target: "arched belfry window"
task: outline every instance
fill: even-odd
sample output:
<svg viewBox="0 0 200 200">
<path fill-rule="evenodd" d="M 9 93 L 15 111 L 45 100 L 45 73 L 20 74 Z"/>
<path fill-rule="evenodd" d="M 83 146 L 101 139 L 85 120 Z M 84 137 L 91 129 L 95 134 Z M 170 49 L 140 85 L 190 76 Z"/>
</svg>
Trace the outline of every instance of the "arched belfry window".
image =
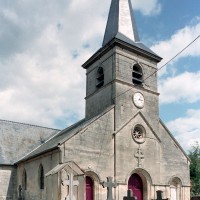
<svg viewBox="0 0 200 200">
<path fill-rule="evenodd" d="M 38 173 L 39 177 L 39 185 L 40 189 L 44 189 L 44 169 L 42 165 L 40 165 L 39 168 L 39 175 Z"/>
<path fill-rule="evenodd" d="M 23 190 L 27 190 L 27 174 L 25 168 L 22 175 L 22 188 Z"/>
<path fill-rule="evenodd" d="M 101 67 L 100 66 L 97 70 L 97 74 L 96 78 L 97 82 L 96 83 L 96 87 L 98 87 L 98 88 L 103 86 L 104 84 L 104 69 Z"/>
<path fill-rule="evenodd" d="M 143 74 L 141 66 L 137 63 L 138 64 L 134 64 L 133 67 L 132 76 L 132 80 L 134 84 L 141 85 L 143 81 Z"/>
</svg>

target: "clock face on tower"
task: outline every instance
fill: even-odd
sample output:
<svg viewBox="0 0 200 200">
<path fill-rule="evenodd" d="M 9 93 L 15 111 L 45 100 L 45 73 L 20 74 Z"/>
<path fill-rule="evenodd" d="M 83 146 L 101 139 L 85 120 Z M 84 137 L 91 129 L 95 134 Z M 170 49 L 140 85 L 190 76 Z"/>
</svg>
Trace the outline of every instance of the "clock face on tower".
<svg viewBox="0 0 200 200">
<path fill-rule="evenodd" d="M 144 106 L 144 96 L 141 94 L 143 93 L 137 92 L 133 95 L 133 101 L 136 107 L 141 108 L 145 107 Z"/>
</svg>

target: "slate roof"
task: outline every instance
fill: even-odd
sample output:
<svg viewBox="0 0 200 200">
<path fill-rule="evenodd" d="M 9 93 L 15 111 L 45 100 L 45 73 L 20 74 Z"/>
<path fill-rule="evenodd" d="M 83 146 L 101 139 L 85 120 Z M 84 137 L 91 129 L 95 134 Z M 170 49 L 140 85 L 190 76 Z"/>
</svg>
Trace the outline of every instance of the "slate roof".
<svg viewBox="0 0 200 200">
<path fill-rule="evenodd" d="M 43 142 L 51 137 L 59 131 L 60 130 L 44 127 L 27 124 L 9 121 L 4 120 L 0 120 L 0 165 L 12 165 L 18 160 L 24 156 L 38 146 Z"/>
<path fill-rule="evenodd" d="M 68 172 L 72 171 L 74 175 L 83 175 L 84 173 L 80 167 L 74 162 L 72 161 L 70 161 L 65 163 L 59 164 L 51 170 L 46 174 L 45 175 L 45 176 L 49 176 L 57 173 L 64 168 L 67 172 Z"/>
<path fill-rule="evenodd" d="M 57 149 L 59 145 L 63 143 L 75 135 L 88 129 L 87 128 L 87 127 L 102 116 L 106 113 L 110 111 L 114 106 L 113 104 L 112 106 L 108 107 L 105 111 L 98 115 L 92 118 L 88 119 L 83 119 L 71 126 L 59 132 L 51 138 L 44 143 L 40 145 L 40 146 L 18 161 L 17 163 L 30 159 L 46 152 L 50 151 L 54 149 Z"/>
<path fill-rule="evenodd" d="M 139 42 L 135 42 L 131 40 L 127 37 L 124 35 L 120 33 L 116 33 L 118 34 L 114 37 L 116 38 L 127 43 L 132 45 L 136 47 L 152 54 L 158 56 L 157 54 L 156 54 L 150 49 L 141 42 L 137 41 Z"/>
</svg>

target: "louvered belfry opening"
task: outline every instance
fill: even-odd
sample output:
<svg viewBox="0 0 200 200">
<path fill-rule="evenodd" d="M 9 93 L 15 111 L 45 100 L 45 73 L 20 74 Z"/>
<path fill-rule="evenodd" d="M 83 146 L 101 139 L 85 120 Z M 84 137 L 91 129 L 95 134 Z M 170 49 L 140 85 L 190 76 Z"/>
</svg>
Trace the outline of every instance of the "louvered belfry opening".
<svg viewBox="0 0 200 200">
<path fill-rule="evenodd" d="M 97 75 L 96 79 L 97 79 L 96 87 L 100 88 L 101 87 L 104 85 L 104 69 L 101 67 L 99 67 L 97 71 Z"/>
<path fill-rule="evenodd" d="M 143 74 L 141 66 L 138 64 L 134 64 L 136 65 L 133 65 L 132 77 L 132 81 L 133 83 L 138 85 L 142 85 L 143 81 Z"/>
</svg>

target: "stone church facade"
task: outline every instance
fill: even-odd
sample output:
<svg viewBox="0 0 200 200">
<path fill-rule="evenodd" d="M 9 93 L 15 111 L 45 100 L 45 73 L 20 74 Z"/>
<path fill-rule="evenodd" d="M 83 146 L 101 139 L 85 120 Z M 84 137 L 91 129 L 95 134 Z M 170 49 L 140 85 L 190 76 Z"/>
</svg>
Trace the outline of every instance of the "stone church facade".
<svg viewBox="0 0 200 200">
<path fill-rule="evenodd" d="M 15 143 L 20 144 L 16 149 L 12 149 L 9 144 L 1 149 L 1 159 L 13 155 L 13 158 L 0 164 L 0 180 L 5 189 L 0 189 L 0 199 L 7 199 L 44 200 L 103 200 L 107 199 L 122 200 L 129 188 L 138 200 L 148 200 L 157 199 L 157 193 L 162 193 L 162 199 L 179 200 L 190 200 L 190 194 L 189 159 L 183 150 L 159 117 L 159 94 L 157 90 L 157 79 L 156 70 L 161 58 L 140 42 L 130 0 L 112 0 L 102 47 L 82 65 L 86 71 L 86 111 L 84 119 L 61 131 L 57 130 L 2 121 L 0 125 L 0 134 L 10 130 L 19 131 L 20 138 Z M 3 148 L 7 148 L 10 153 L 6 154 Z M 33 138 L 31 131 L 35 133 Z M 22 138 L 25 142 L 21 144 Z M 7 176 L 4 175 L 7 169 Z"/>
</svg>

